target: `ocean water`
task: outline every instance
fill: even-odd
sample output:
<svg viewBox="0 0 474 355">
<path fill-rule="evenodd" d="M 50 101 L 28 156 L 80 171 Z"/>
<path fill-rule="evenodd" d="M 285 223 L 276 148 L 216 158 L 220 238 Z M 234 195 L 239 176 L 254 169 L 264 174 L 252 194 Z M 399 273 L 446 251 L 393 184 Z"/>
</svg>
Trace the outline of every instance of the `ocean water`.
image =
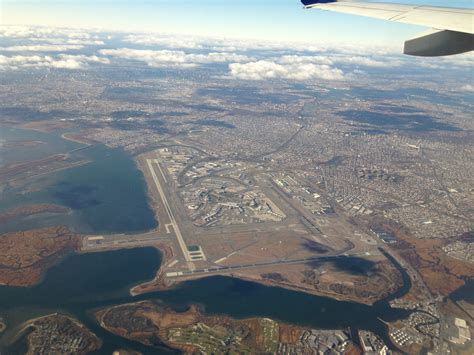
<svg viewBox="0 0 474 355">
<path fill-rule="evenodd" d="M 161 254 L 154 248 L 135 249 L 76 255 L 70 256 L 47 272 L 42 283 L 32 288 L 0 287 L 0 313 L 6 320 L 10 328 L 0 339 L 0 349 L 9 350 L 7 344 L 17 326 L 32 317 L 59 311 L 69 314 L 77 318 L 104 340 L 104 347 L 97 353 L 106 354 L 120 347 L 131 348 L 149 353 L 169 352 L 167 348 L 150 349 L 107 333 L 97 325 L 92 316 L 93 310 L 112 305 L 132 302 L 149 299 L 159 301 L 176 309 L 184 309 L 191 304 L 199 304 L 205 312 L 213 314 L 223 314 L 240 319 L 257 316 L 268 317 L 285 322 L 323 329 L 350 329 L 354 332 L 358 329 L 369 329 L 378 333 L 385 337 L 385 326 L 379 321 L 379 317 L 387 321 L 398 319 L 407 315 L 406 311 L 389 308 L 388 299 L 370 306 L 349 302 L 338 301 L 327 297 L 321 297 L 226 277 L 213 277 L 184 283 L 173 289 L 132 297 L 127 290 L 133 285 L 152 278 L 161 263 Z"/>
<path fill-rule="evenodd" d="M 20 206 L 25 204 L 46 203 L 58 204 L 69 208 L 71 213 L 64 215 L 41 215 L 6 224 L 0 226 L 0 232 L 58 225 L 67 225 L 74 230 L 81 233 L 132 233 L 150 230 L 157 226 L 153 212 L 149 206 L 144 177 L 128 154 L 121 150 L 108 148 L 103 145 L 96 145 L 74 153 L 74 159 L 91 161 L 89 163 L 69 169 L 31 179 L 25 186 L 32 189 L 27 193 L 23 193 L 24 188 L 7 188 L 0 192 L 0 211 Z M 2 129 L 3 140 L 37 140 L 44 143 L 32 149 L 35 153 L 28 159 L 25 149 L 3 153 L 8 160 L 30 161 L 34 159 L 40 159 L 52 154 L 64 153 L 82 147 L 76 143 L 70 144 L 60 137 L 60 133 L 44 133 L 11 129 L 7 131 Z"/>
<path fill-rule="evenodd" d="M 153 277 L 161 262 L 161 255 L 156 249 L 150 248 L 135 249 L 69 256 L 48 271 L 39 285 L 30 288 L 0 287 L 0 314 L 7 322 L 9 330 L 0 337 L 0 353 L 14 353 L 20 349 L 7 345 L 18 324 L 34 317 L 58 311 L 75 316 L 105 341 L 103 347 L 98 354 L 109 354 L 117 348 L 126 348 L 153 354 L 171 352 L 165 347 L 151 349 L 108 333 L 99 327 L 92 317 L 93 310 L 110 305 L 149 299 L 158 300 L 177 309 L 183 309 L 194 303 L 199 304 L 207 313 L 224 314 L 237 318 L 260 316 L 296 324 L 318 328 L 350 328 L 353 333 L 358 329 L 371 329 L 387 339 L 385 327 L 378 317 L 388 321 L 406 316 L 408 312 L 389 308 L 388 299 L 369 306 L 326 298 L 226 277 L 213 277 L 184 283 L 171 290 L 133 297 L 128 292 L 130 286 Z M 64 224 L 81 233 L 131 233 L 152 229 L 157 225 L 149 206 L 144 178 L 130 157 L 123 151 L 97 145 L 76 153 L 79 158 L 90 160 L 88 164 L 49 175 L 30 183 L 37 185 L 38 189 L 22 195 L 18 189 L 7 189 L 2 192 L 0 210 L 28 203 L 54 203 L 69 207 L 72 213 L 65 215 L 40 216 L 21 220 L 15 225 L 10 223 L 0 228 L 34 228 L 46 225 Z M 66 143 L 58 136 L 58 132 L 46 134 L 21 130 L 15 131 L 5 139 L 27 140 L 43 140 L 45 152 L 37 152 L 35 158 L 40 158 L 56 152 L 66 152 L 77 148 L 82 145 Z M 404 287 L 392 297 L 400 296 L 410 287 L 407 275 L 400 268 L 405 282 Z M 22 159 L 21 155 L 26 153 L 19 151 L 15 158 L 11 151 L 7 159 Z"/>
</svg>

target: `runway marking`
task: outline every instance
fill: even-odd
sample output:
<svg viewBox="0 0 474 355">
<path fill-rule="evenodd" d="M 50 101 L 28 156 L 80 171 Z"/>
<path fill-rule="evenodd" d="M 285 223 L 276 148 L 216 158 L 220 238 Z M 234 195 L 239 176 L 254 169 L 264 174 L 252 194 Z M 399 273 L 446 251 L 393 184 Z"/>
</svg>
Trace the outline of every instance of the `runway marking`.
<svg viewBox="0 0 474 355">
<path fill-rule="evenodd" d="M 336 258 L 341 258 L 349 256 L 354 256 L 363 255 L 366 253 L 356 253 L 352 254 L 345 254 L 330 256 L 311 257 L 299 259 L 289 260 L 279 260 L 262 262 L 250 264 L 246 264 L 226 266 L 216 266 L 204 269 L 200 269 L 188 271 L 184 271 L 171 274 L 172 273 L 167 274 L 167 277 L 186 277 L 203 274 L 212 273 L 234 272 L 239 270 L 266 267 L 274 265 L 308 264 L 308 262 L 319 261 L 328 261 L 332 260 Z"/>
<path fill-rule="evenodd" d="M 173 215 L 171 211 L 170 207 L 163 190 L 154 170 L 151 162 L 156 162 L 156 160 L 147 159 L 147 163 L 156 187 L 157 188 L 166 210 L 172 226 L 175 232 L 178 242 L 186 261 L 191 263 L 192 259 L 188 252 L 187 247 L 182 236 L 181 232 Z M 191 269 L 194 266 L 188 264 Z M 160 165 L 157 163 L 158 167 Z"/>
<path fill-rule="evenodd" d="M 170 268 L 177 264 L 177 263 L 180 261 L 176 259 L 174 260 L 169 264 L 168 263 L 168 268 Z"/>
<path fill-rule="evenodd" d="M 202 260 L 206 261 L 207 259 L 203 251 L 201 246 L 198 246 L 198 250 L 194 251 L 190 251 L 189 254 L 193 261 L 197 261 Z"/>
<path fill-rule="evenodd" d="M 226 260 L 230 257 L 237 253 L 238 252 L 233 252 L 228 255 L 219 259 L 213 263 L 215 263 L 218 264 Z"/>
<path fill-rule="evenodd" d="M 164 174 L 159 161 L 160 160 L 156 159 L 154 160 L 158 167 L 165 183 L 167 184 L 168 182 L 166 178 L 165 174 Z"/>
</svg>

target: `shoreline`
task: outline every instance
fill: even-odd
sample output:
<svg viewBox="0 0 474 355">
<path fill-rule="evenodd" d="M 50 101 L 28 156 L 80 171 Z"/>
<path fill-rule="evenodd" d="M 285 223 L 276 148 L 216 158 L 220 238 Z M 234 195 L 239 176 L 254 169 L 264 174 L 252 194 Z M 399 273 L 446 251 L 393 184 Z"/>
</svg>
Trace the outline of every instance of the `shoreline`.
<svg viewBox="0 0 474 355">
<path fill-rule="evenodd" d="M 165 275 L 165 268 L 162 266 L 169 263 L 173 259 L 172 248 L 166 247 L 170 252 L 164 251 L 160 245 L 149 246 L 154 247 L 159 250 L 163 257 L 161 267 L 156 271 L 156 275 L 152 280 L 137 284 L 130 289 L 130 295 L 135 297 L 158 291 L 167 291 L 175 288 L 187 282 L 200 280 L 215 277 L 222 277 L 231 278 L 254 283 L 268 287 L 276 287 L 291 291 L 303 293 L 314 296 L 327 298 L 341 302 L 348 302 L 361 305 L 372 306 L 381 302 L 386 302 L 392 308 L 389 303 L 390 300 L 401 297 L 409 292 L 410 288 L 403 290 L 408 284 L 403 284 L 391 293 L 379 299 L 369 302 L 364 302 L 364 299 L 358 299 L 355 297 L 340 297 L 334 294 L 317 290 L 306 289 L 298 286 L 264 279 L 253 278 L 249 276 L 236 273 L 217 272 L 210 275 L 203 275 L 192 277 L 183 277 L 182 279 L 169 281 Z M 400 292 L 404 292 L 402 296 L 398 295 Z"/>
<path fill-rule="evenodd" d="M 165 291 L 171 289 L 174 285 L 166 282 L 165 273 L 164 274 L 165 269 L 161 266 L 168 264 L 172 260 L 173 256 L 173 251 L 171 247 L 165 247 L 158 245 L 151 246 L 152 247 L 158 250 L 162 257 L 161 265 L 155 272 L 155 277 L 151 280 L 144 282 L 140 282 L 129 289 L 129 292 L 132 297 L 143 295 L 151 292 L 158 291 Z M 146 287 L 153 287 L 153 290 L 147 290 Z M 139 288 L 143 288 L 145 290 L 139 290 Z"/>
<path fill-rule="evenodd" d="M 406 287 L 405 278 L 402 274 L 404 270 L 397 260 L 397 265 L 394 265 L 394 261 L 387 258 L 392 265 L 401 273 L 402 284 L 392 292 L 379 298 L 369 300 L 366 298 L 357 296 L 332 293 L 314 289 L 306 288 L 291 284 L 278 282 L 242 274 L 235 272 L 214 272 L 209 275 L 188 276 L 178 280 L 175 279 L 171 280 L 165 276 L 166 265 L 170 262 L 175 251 L 171 248 L 172 255 L 170 256 L 162 249 L 158 245 L 158 248 L 163 254 L 162 266 L 157 271 L 156 277 L 151 281 L 133 287 L 130 291 L 131 296 L 136 296 L 155 291 L 167 290 L 182 284 L 187 281 L 203 279 L 207 277 L 217 276 L 230 277 L 246 281 L 254 282 L 262 285 L 274 287 L 280 287 L 289 290 L 308 294 L 321 297 L 327 297 L 338 301 L 349 302 L 371 306 L 378 302 L 392 298 L 404 288 Z M 147 154 L 154 152 L 152 151 L 133 157 L 137 167 L 143 176 L 149 201 L 149 208 L 154 211 L 155 219 L 158 224 L 157 230 L 161 230 L 160 215 L 164 213 L 159 205 L 158 197 L 154 194 L 150 180 L 148 168 L 145 162 Z M 405 293 L 409 291 L 411 283 L 408 281 L 408 289 Z"/>
<path fill-rule="evenodd" d="M 68 315 L 58 311 L 58 312 L 51 313 L 30 319 L 22 323 L 17 326 L 17 330 L 9 342 L 10 344 L 14 344 L 19 341 L 26 336 L 28 337 L 29 334 L 38 330 L 36 323 L 44 320 L 46 321 L 50 320 L 59 319 L 65 320 L 72 323 L 76 330 L 86 335 L 93 344 L 95 349 L 99 349 L 102 347 L 103 341 L 93 332 L 85 325 L 73 316 L 72 315 Z M 31 345 L 27 338 L 25 340 L 28 345 L 29 349 Z M 32 332 L 28 333 L 29 329 Z"/>
<path fill-rule="evenodd" d="M 61 134 L 61 138 L 65 140 L 71 141 L 76 143 L 85 145 L 86 146 L 90 146 L 96 144 L 97 142 L 92 141 L 86 138 L 76 134 L 72 132 L 68 132 L 70 133 L 65 133 Z"/>
<path fill-rule="evenodd" d="M 190 303 L 185 309 L 177 310 L 158 301 L 148 300 L 142 300 L 97 309 L 93 314 L 96 321 L 103 329 L 111 333 L 142 344 L 146 346 L 154 346 L 150 341 L 150 336 L 157 336 L 164 346 L 187 353 L 195 350 L 195 344 L 176 341 L 171 334 L 172 329 L 180 329 L 180 332 L 198 325 L 203 326 L 199 329 L 205 331 L 215 326 L 234 329 L 241 327 L 248 327 L 247 335 L 253 337 L 254 341 L 249 342 L 254 346 L 276 330 L 277 338 L 272 339 L 278 343 L 291 344 L 297 343 L 304 333 L 313 330 L 325 334 L 340 332 L 344 333 L 348 341 L 351 337 L 351 329 L 341 328 L 319 329 L 307 325 L 295 324 L 263 316 L 235 317 L 222 313 L 207 313 L 198 303 Z M 151 331 L 147 329 L 143 331 L 133 328 L 135 331 L 127 331 L 126 319 L 123 325 L 119 327 L 113 324 L 107 324 L 106 317 L 111 313 L 119 313 L 123 309 L 132 310 L 139 313 L 144 319 L 148 319 L 147 314 L 151 314 L 154 319 L 159 318 L 158 323 L 153 322 L 155 329 Z M 358 349 L 358 342 L 350 340 L 349 349 Z M 264 324 L 270 325 L 273 331 L 266 333 Z M 262 349 L 258 345 L 251 350 Z M 265 353 L 274 353 L 267 351 L 265 347 Z"/>
<path fill-rule="evenodd" d="M 161 212 L 157 206 L 157 201 L 151 190 L 150 185 L 147 179 L 147 167 L 144 161 L 142 161 L 141 155 L 135 156 L 130 155 L 130 156 L 134 162 L 136 167 L 143 177 L 143 182 L 146 189 L 146 194 L 149 208 L 153 211 L 154 217 L 156 223 L 156 227 L 152 230 L 160 231 L 162 224 L 160 220 L 160 212 Z"/>
<path fill-rule="evenodd" d="M 56 237 L 60 237 L 66 233 L 69 240 L 64 240 L 63 248 L 56 250 L 52 254 L 42 258 L 27 266 L 22 268 L 6 268 L 9 270 L 20 275 L 24 272 L 37 273 L 36 279 L 32 280 L 27 279 L 27 282 L 18 282 L 18 278 L 16 279 L 17 283 L 13 284 L 2 281 L 0 281 L 0 286 L 5 287 L 29 288 L 31 289 L 43 283 L 45 277 L 49 269 L 58 265 L 70 256 L 76 254 L 80 251 L 81 236 L 73 232 L 66 226 L 54 226 L 25 231 L 31 233 L 31 232 L 44 233 L 55 232 L 60 234 L 54 236 Z M 10 232 L 2 235 L 22 233 L 23 232 Z M 20 281 L 24 281 L 22 278 Z"/>
</svg>

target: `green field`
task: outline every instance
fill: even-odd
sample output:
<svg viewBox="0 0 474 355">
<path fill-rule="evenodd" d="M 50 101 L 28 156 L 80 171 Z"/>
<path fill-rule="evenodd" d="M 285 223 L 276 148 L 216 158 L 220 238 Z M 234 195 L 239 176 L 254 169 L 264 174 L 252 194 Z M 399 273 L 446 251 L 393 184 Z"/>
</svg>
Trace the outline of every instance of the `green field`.
<svg viewBox="0 0 474 355">
<path fill-rule="evenodd" d="M 278 349 L 279 339 L 279 327 L 278 323 L 270 319 L 264 318 L 260 318 L 259 322 L 263 329 L 264 341 L 264 347 L 266 353 L 276 353 Z"/>
<path fill-rule="evenodd" d="M 250 354 L 253 352 L 249 348 L 242 343 L 242 339 L 240 333 L 224 327 L 218 326 L 210 327 L 202 323 L 197 324 L 187 328 L 176 328 L 169 330 L 168 340 L 177 344 L 183 344 L 192 345 L 201 350 L 202 353 L 209 354 Z"/>
</svg>

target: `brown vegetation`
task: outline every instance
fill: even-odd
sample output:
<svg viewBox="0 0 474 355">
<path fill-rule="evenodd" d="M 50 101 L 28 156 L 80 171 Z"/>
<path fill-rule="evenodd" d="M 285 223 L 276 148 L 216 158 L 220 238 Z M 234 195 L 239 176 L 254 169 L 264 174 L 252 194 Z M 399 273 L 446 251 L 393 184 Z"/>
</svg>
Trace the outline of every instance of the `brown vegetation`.
<svg viewBox="0 0 474 355">
<path fill-rule="evenodd" d="M 70 141 L 76 142 L 81 144 L 90 145 L 96 144 L 97 142 L 89 138 L 88 138 L 81 134 L 73 133 L 65 133 L 67 134 L 63 134 L 62 137 L 63 138 Z"/>
<path fill-rule="evenodd" d="M 71 232 L 65 227 L 51 227 L 27 231 L 7 233 L 0 235 L 0 284 L 12 286 L 30 286 L 39 282 L 41 277 L 42 272 L 56 263 L 63 257 L 69 253 L 79 249 L 80 245 L 80 238 Z"/>
<path fill-rule="evenodd" d="M 0 213 L 0 224 L 8 222 L 18 218 L 27 217 L 35 214 L 46 213 L 66 213 L 70 210 L 67 208 L 62 206 L 51 204 L 32 204 L 30 205 L 26 205 L 22 206 Z"/>
<path fill-rule="evenodd" d="M 134 304 L 127 304 L 101 310 L 96 313 L 96 318 L 103 327 L 109 331 L 115 334 L 131 340 L 137 341 L 148 346 L 154 345 L 156 335 L 161 341 L 166 342 L 168 330 L 172 328 L 185 327 L 189 326 L 198 322 L 200 318 L 200 314 L 196 307 L 192 306 L 188 311 L 179 313 L 175 312 L 170 309 L 163 309 L 149 300 Z M 192 349 L 180 349 L 186 351 Z"/>
<path fill-rule="evenodd" d="M 21 124 L 19 127 L 26 129 L 34 130 L 42 132 L 51 132 L 59 129 L 63 129 L 67 128 L 72 127 L 72 124 L 69 122 L 67 122 L 55 120 L 48 121 L 50 120 L 46 121 L 33 121 Z"/>
<path fill-rule="evenodd" d="M 26 141 L 8 141 L 4 143 L 3 144 L 3 149 L 7 149 L 22 148 L 27 148 L 25 147 L 31 148 L 40 145 L 45 144 L 46 143 L 41 141 L 35 140 L 28 140 Z"/>
<path fill-rule="evenodd" d="M 130 291 L 132 295 L 138 295 L 159 290 L 165 290 L 169 288 L 169 284 L 166 282 L 165 275 L 165 271 L 163 267 L 160 267 L 155 277 L 152 281 L 141 284 L 134 287 Z M 166 265 L 172 260 L 174 256 L 173 249 L 168 244 L 162 243 L 156 243 L 155 246 L 161 251 L 163 258 L 162 265 Z"/>
<path fill-rule="evenodd" d="M 299 264 L 290 264 L 278 269 L 274 265 L 253 269 L 244 269 L 233 272 L 231 276 L 267 285 L 276 286 L 317 295 L 330 297 L 340 300 L 355 302 L 370 305 L 390 295 L 403 285 L 403 281 L 401 275 L 391 263 L 382 256 L 373 255 L 369 258 L 359 260 L 363 263 L 367 263 L 368 269 L 360 273 L 351 272 L 351 268 L 341 269 L 330 262 Z"/>
<path fill-rule="evenodd" d="M 188 354 L 200 353 L 199 349 L 191 345 L 169 342 L 169 330 L 174 329 L 183 329 L 198 324 L 204 324 L 210 327 L 224 328 L 238 330 L 243 334 L 243 342 L 251 349 L 257 350 L 258 354 L 263 352 L 264 346 L 264 338 L 262 326 L 257 318 L 238 320 L 223 316 L 206 316 L 200 313 L 199 309 L 193 305 L 186 312 L 177 312 L 169 308 L 165 308 L 151 301 L 145 301 L 136 303 L 117 306 L 97 312 L 96 317 L 100 324 L 109 331 L 113 333 L 149 346 L 156 344 L 156 336 L 164 344 Z M 285 325 L 286 335 L 291 333 L 291 337 L 285 335 L 285 340 L 291 340 L 296 342 L 299 338 L 303 329 Z"/>
<path fill-rule="evenodd" d="M 177 312 L 155 301 L 143 301 L 130 304 L 119 305 L 97 311 L 95 316 L 100 325 L 107 330 L 115 334 L 148 346 L 160 345 L 164 344 L 170 347 L 181 351 L 186 354 L 207 353 L 215 353 L 276 354 L 291 353 L 312 354 L 317 352 L 317 348 L 302 341 L 305 335 L 315 331 L 310 329 L 278 322 L 265 318 L 234 319 L 227 316 L 214 316 L 202 314 L 196 306 L 192 305 L 187 311 Z M 360 354 L 358 348 L 349 342 L 344 345 L 350 354 Z"/>
<path fill-rule="evenodd" d="M 56 313 L 28 321 L 20 331 L 20 333 L 30 330 L 26 337 L 28 348 L 27 355 L 42 354 L 72 354 L 83 355 L 88 354 L 97 350 L 102 346 L 102 341 L 93 333 L 81 323 L 74 319 L 61 314 Z"/>
<path fill-rule="evenodd" d="M 408 242 L 409 246 L 402 245 L 398 252 L 404 258 L 414 267 L 419 271 L 423 279 L 428 287 L 432 292 L 447 296 L 458 288 L 464 285 L 464 279 L 474 277 L 474 265 L 468 263 L 457 259 L 452 258 L 446 255 L 442 249 L 445 244 L 445 240 L 424 240 L 413 239 Z"/>
<path fill-rule="evenodd" d="M 280 341 L 283 343 L 293 344 L 300 340 L 301 332 L 301 328 L 300 328 L 286 324 L 280 324 Z"/>
<path fill-rule="evenodd" d="M 393 246 L 399 255 L 409 262 L 411 266 L 418 271 L 431 292 L 438 293 L 443 296 L 447 296 L 458 288 L 464 285 L 466 279 L 474 278 L 474 265 L 464 261 L 447 256 L 442 248 L 449 243 L 453 243 L 453 239 L 418 239 L 414 237 L 406 230 L 402 227 L 390 223 L 385 226 L 391 230 L 395 235 L 398 241 Z"/>
<path fill-rule="evenodd" d="M 65 154 L 56 154 L 45 158 L 29 162 L 24 162 L 12 164 L 5 165 L 0 167 L 0 179 L 3 181 L 8 181 L 19 176 L 23 175 L 36 170 L 37 171 L 53 165 L 55 164 L 59 164 L 66 161 L 67 157 Z"/>
</svg>

